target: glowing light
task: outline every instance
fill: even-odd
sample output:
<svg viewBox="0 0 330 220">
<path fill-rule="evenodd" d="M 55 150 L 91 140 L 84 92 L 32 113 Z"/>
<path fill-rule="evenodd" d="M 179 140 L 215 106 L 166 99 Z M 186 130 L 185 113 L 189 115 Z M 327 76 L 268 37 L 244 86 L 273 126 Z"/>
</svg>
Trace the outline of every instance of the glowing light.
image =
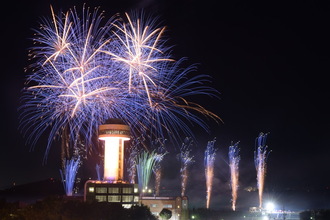
<svg viewBox="0 0 330 220">
<path fill-rule="evenodd" d="M 266 173 L 266 163 L 269 153 L 267 150 L 268 146 L 266 146 L 266 142 L 267 134 L 260 133 L 258 137 L 256 139 L 256 150 L 254 153 L 254 157 L 255 165 L 257 173 L 257 183 L 258 187 L 259 203 L 259 208 L 262 208 L 263 196 L 264 184 Z"/>
<path fill-rule="evenodd" d="M 267 206 L 265 207 L 268 212 L 271 212 L 275 210 L 275 204 L 273 202 L 269 202 L 265 205 Z"/>
<path fill-rule="evenodd" d="M 236 202 L 238 194 L 237 195 L 239 184 L 239 164 L 240 158 L 239 153 L 238 142 L 235 144 L 230 146 L 228 155 L 229 157 L 229 164 L 231 176 L 231 180 L 232 198 L 232 210 L 235 211 L 236 209 Z"/>
<path fill-rule="evenodd" d="M 122 124 L 106 124 L 100 125 L 99 132 L 99 139 L 105 141 L 104 148 L 104 180 L 114 181 L 123 180 L 124 174 L 124 141 L 129 139 L 129 126 Z"/>
<path fill-rule="evenodd" d="M 214 145 L 216 140 L 215 139 L 212 141 L 208 141 L 208 143 L 205 151 L 204 162 L 205 169 L 206 185 L 206 207 L 207 209 L 210 207 L 210 203 L 212 188 L 213 184 L 214 170 L 214 164 L 216 153 L 216 149 L 214 149 Z"/>
</svg>

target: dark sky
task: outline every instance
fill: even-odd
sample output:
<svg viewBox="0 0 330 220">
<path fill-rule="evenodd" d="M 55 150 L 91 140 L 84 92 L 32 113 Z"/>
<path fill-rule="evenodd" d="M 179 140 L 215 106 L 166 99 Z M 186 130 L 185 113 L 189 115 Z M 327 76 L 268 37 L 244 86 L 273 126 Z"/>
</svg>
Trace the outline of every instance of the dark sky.
<svg viewBox="0 0 330 220">
<path fill-rule="evenodd" d="M 108 17 L 116 13 L 142 8 L 147 12 L 153 12 L 158 15 L 166 26 L 170 44 L 174 44 L 173 55 L 178 58 L 188 57 L 188 64 L 198 63 L 198 72 L 208 74 L 213 78 L 212 86 L 220 92 L 219 100 L 202 100 L 201 104 L 218 114 L 224 122 L 217 125 L 210 121 L 211 133 L 196 133 L 200 154 L 196 158 L 195 169 L 208 140 L 217 139 L 216 146 L 218 150 L 216 168 L 216 177 L 217 187 L 228 184 L 228 168 L 225 163 L 231 141 L 240 141 L 241 155 L 241 188 L 256 184 L 253 160 L 254 142 L 260 132 L 269 132 L 267 144 L 272 151 L 268 159 L 267 190 L 306 189 L 325 189 L 330 186 L 330 150 L 329 145 L 330 123 L 329 91 L 330 55 L 330 34 L 329 30 L 330 16 L 330 5 L 316 1 L 298 1 L 294 3 L 274 1 L 265 3 L 246 1 L 201 1 L 193 0 L 177 1 L 173 0 L 117 1 L 86 1 L 88 7 L 100 6 Z M 42 166 L 44 147 L 39 145 L 31 153 L 18 129 L 17 110 L 25 76 L 24 69 L 28 64 L 27 50 L 32 44 L 32 28 L 36 28 L 41 17 L 50 15 L 50 3 L 55 10 L 66 9 L 75 6 L 81 6 L 83 2 L 70 0 L 66 1 L 33 0 L 31 1 L 12 1 L 2 7 L 1 18 L 2 83 L 1 92 L 4 98 L 2 106 L 0 176 L 0 188 L 8 187 L 14 180 L 19 184 L 51 177 L 59 177 L 58 167 L 59 161 L 58 150 L 52 149 L 48 163 Z M 178 177 L 173 174 L 166 174 L 168 182 Z M 195 175 L 191 179 L 202 179 L 202 168 L 199 178 Z"/>
</svg>

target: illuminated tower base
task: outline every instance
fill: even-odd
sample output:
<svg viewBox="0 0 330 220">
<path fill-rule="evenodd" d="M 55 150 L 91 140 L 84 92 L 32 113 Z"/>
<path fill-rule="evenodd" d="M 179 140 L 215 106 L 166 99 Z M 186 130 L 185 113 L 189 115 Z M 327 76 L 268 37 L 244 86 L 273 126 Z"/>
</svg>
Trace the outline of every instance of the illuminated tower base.
<svg viewBox="0 0 330 220">
<path fill-rule="evenodd" d="M 130 131 L 129 126 L 125 125 L 121 119 L 110 119 L 104 124 L 99 126 L 99 139 L 104 141 L 104 174 L 103 181 L 98 181 L 90 180 L 85 183 L 84 201 L 93 201 L 117 203 L 121 203 L 125 207 L 129 208 L 132 204 L 138 204 L 139 201 L 138 184 L 130 184 L 123 181 L 124 177 L 124 141 L 130 139 Z"/>
</svg>

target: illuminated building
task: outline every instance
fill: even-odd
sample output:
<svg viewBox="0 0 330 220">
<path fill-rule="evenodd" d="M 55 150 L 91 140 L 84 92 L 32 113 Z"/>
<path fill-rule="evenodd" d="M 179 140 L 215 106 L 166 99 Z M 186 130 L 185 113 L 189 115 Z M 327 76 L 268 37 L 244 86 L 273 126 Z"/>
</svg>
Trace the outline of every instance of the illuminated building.
<svg viewBox="0 0 330 220">
<path fill-rule="evenodd" d="M 129 184 L 123 180 L 124 174 L 124 141 L 130 139 L 130 131 L 129 126 L 125 125 L 121 119 L 110 119 L 104 124 L 99 126 L 99 139 L 104 141 L 104 176 L 102 181 L 89 180 L 85 184 L 84 201 L 93 201 L 117 203 L 121 203 L 125 207 L 129 208 L 131 205 L 138 204 L 139 198 L 138 188 L 137 184 Z"/>
<path fill-rule="evenodd" d="M 130 184 L 121 182 L 98 181 L 90 180 L 85 183 L 84 201 L 94 201 L 103 202 L 118 203 L 122 204 L 124 208 L 129 208 L 133 205 L 137 205 L 139 201 L 138 184 Z"/>
</svg>

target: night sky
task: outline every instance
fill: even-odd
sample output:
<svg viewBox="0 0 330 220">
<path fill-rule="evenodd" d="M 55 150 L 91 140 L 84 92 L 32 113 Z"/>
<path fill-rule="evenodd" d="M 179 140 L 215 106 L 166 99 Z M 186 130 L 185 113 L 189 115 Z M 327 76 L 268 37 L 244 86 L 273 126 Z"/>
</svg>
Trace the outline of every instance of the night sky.
<svg viewBox="0 0 330 220">
<path fill-rule="evenodd" d="M 217 123 L 210 121 L 210 134 L 196 129 L 196 162 L 191 168 L 191 181 L 199 184 L 188 183 L 188 194 L 194 192 L 200 191 L 201 196 L 196 199 L 196 206 L 204 201 L 204 194 L 205 185 L 202 166 L 202 155 L 208 141 L 216 137 L 217 159 L 216 163 L 214 203 L 210 206 L 216 208 L 223 204 L 230 204 L 229 177 L 227 161 L 228 146 L 233 142 L 240 141 L 241 155 L 241 194 L 247 193 L 242 189 L 249 186 L 256 186 L 256 177 L 253 159 L 256 138 L 260 132 L 269 133 L 267 143 L 271 152 L 268 159 L 268 171 L 266 179 L 266 195 L 271 194 L 276 199 L 283 200 L 287 190 L 295 190 L 301 192 L 322 191 L 322 201 L 317 204 L 306 203 L 304 207 L 310 205 L 330 208 L 330 197 L 328 192 L 330 185 L 330 148 L 329 144 L 330 128 L 329 86 L 330 60 L 330 34 L 329 30 L 330 18 L 330 5 L 316 1 L 301 1 L 296 3 L 264 2 L 238 1 L 206 1 L 188 0 L 102 1 L 86 1 L 88 7 L 100 6 L 108 18 L 116 13 L 144 8 L 145 12 L 152 12 L 159 16 L 162 23 L 167 26 L 168 43 L 174 45 L 173 54 L 174 58 L 188 57 L 188 64 L 198 64 L 198 73 L 208 74 L 213 78 L 212 85 L 220 92 L 219 99 L 199 99 L 201 104 L 221 117 L 224 123 Z M 32 45 L 33 28 L 37 28 L 41 17 L 50 17 L 50 3 L 55 11 L 66 10 L 74 6 L 82 7 L 83 2 L 70 0 L 66 1 L 33 0 L 31 1 L 11 1 L 2 7 L 1 20 L 2 84 L 0 88 L 3 99 L 1 107 L 1 129 L 0 188 L 7 188 L 14 182 L 20 184 L 53 177 L 59 178 L 59 149 L 52 148 L 47 164 L 42 165 L 45 143 L 40 142 L 32 152 L 18 129 L 18 114 L 17 110 L 20 105 L 20 98 L 26 74 L 23 69 L 29 65 L 27 51 Z M 166 160 L 164 167 L 171 171 L 164 171 L 164 185 L 170 185 L 178 180 L 178 174 L 173 173 L 173 166 L 178 165 L 173 152 Z"/>
</svg>

